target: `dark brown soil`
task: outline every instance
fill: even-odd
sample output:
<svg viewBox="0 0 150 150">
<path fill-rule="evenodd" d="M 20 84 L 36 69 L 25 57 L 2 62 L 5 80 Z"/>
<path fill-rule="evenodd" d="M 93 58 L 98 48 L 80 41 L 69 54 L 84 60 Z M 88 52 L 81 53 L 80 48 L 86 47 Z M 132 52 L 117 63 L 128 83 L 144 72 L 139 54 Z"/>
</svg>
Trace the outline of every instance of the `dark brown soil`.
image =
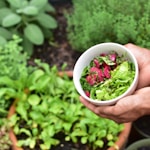
<svg viewBox="0 0 150 150">
<path fill-rule="evenodd" d="M 73 70 L 75 62 L 80 55 L 81 53 L 74 50 L 72 48 L 67 39 L 66 27 L 67 25 L 66 19 L 64 15 L 64 11 L 67 11 L 71 9 L 72 5 L 71 3 L 66 1 L 66 3 L 57 3 L 53 5 L 56 10 L 56 18 L 58 23 L 58 27 L 54 32 L 54 44 L 50 45 L 49 46 L 48 41 L 44 41 L 46 42 L 41 46 L 35 47 L 34 53 L 31 60 L 35 59 L 33 58 L 38 58 L 42 60 L 43 62 L 47 62 L 50 66 L 56 65 L 60 70 L 63 63 L 67 63 L 66 71 L 67 70 Z"/>
<path fill-rule="evenodd" d="M 88 146 L 80 143 L 73 144 L 75 143 L 65 141 L 63 138 L 65 136 L 62 134 L 58 134 L 57 137 L 58 135 L 57 139 L 63 139 L 59 141 L 61 141 L 59 145 L 52 147 L 52 150 L 89 150 L 89 148 L 87 147 Z"/>
</svg>

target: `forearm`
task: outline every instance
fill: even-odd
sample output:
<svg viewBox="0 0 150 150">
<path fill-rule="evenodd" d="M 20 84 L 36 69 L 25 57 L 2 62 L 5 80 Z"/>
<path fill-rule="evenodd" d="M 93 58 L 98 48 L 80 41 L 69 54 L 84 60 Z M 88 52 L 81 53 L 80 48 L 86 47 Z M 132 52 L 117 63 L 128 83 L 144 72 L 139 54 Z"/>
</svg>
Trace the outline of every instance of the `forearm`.
<svg viewBox="0 0 150 150">
<path fill-rule="evenodd" d="M 140 69 L 139 75 L 139 79 L 137 89 L 143 88 L 146 87 L 150 87 L 150 64 L 146 66 L 141 70 Z"/>
</svg>

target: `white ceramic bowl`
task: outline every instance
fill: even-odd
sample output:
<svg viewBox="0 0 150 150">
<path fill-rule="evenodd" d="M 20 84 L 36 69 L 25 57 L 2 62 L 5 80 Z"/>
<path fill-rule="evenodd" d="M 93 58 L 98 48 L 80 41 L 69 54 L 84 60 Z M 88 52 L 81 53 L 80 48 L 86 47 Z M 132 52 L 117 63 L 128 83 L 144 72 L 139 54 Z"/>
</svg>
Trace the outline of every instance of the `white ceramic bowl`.
<svg viewBox="0 0 150 150">
<path fill-rule="evenodd" d="M 88 101 L 96 105 L 110 105 L 114 104 L 120 99 L 128 95 L 132 94 L 135 90 L 137 86 L 138 80 L 139 71 L 138 70 L 138 65 L 137 61 L 135 57 L 131 52 L 130 50 L 129 50 L 124 46 L 117 43 L 102 43 L 94 46 L 85 51 L 79 58 L 76 63 L 74 67 L 73 76 L 73 78 L 74 84 L 76 88 L 80 95 L 86 99 Z M 135 75 L 134 79 L 132 83 L 126 92 L 119 96 L 113 99 L 109 100 L 102 101 L 100 100 L 94 100 L 88 97 L 83 90 L 81 85 L 80 80 L 83 69 L 87 66 L 88 66 L 91 61 L 92 60 L 97 56 L 98 56 L 103 53 L 109 53 L 109 51 L 114 51 L 116 52 L 120 55 L 122 55 L 126 54 L 128 60 L 134 63 L 135 67 Z"/>
</svg>

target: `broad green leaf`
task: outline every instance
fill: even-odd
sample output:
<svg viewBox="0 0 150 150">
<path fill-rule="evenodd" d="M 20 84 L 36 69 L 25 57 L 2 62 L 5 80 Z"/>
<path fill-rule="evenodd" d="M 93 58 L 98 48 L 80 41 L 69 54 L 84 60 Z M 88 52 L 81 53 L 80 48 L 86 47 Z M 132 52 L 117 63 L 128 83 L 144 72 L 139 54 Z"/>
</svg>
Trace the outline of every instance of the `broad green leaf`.
<svg viewBox="0 0 150 150">
<path fill-rule="evenodd" d="M 20 131 L 20 133 L 24 133 L 26 135 L 31 136 L 31 132 L 28 130 L 24 128 L 21 128 Z"/>
<path fill-rule="evenodd" d="M 30 41 L 34 44 L 37 45 L 41 45 L 44 41 L 44 36 L 40 28 L 38 28 L 40 27 L 34 24 L 29 24 L 25 27 L 24 32 L 25 35 L 29 40 Z"/>
<path fill-rule="evenodd" d="M 44 144 L 47 148 L 45 149 L 51 149 L 52 144 L 53 145 L 55 145 L 59 144 L 59 141 L 58 140 L 54 138 L 50 138 L 50 141 L 48 137 L 45 141 L 44 139 Z"/>
<path fill-rule="evenodd" d="M 43 150 L 49 149 L 50 147 L 44 144 L 40 144 L 40 148 Z"/>
<path fill-rule="evenodd" d="M 33 94 L 29 96 L 28 99 L 29 104 L 34 106 L 39 104 L 41 99 L 40 98 L 38 95 L 34 94 Z"/>
<path fill-rule="evenodd" d="M 8 111 L 2 108 L 0 108 L 0 112 L 1 116 L 7 116 L 8 112 Z M 0 124 L 1 126 L 1 121 Z"/>
<path fill-rule="evenodd" d="M 62 126 L 63 126 L 66 131 L 69 132 L 72 126 L 72 124 L 67 122 L 64 122 Z"/>
<path fill-rule="evenodd" d="M 102 140 L 96 140 L 95 143 L 95 145 L 100 146 L 98 147 L 102 148 L 104 144 L 104 141 Z"/>
<path fill-rule="evenodd" d="M 7 87 L 9 88 L 6 87 L 2 87 L 4 88 L 0 88 L 0 97 L 4 96 L 2 95 L 7 95 L 12 98 L 13 97 L 16 95 L 16 91 L 14 89 Z"/>
<path fill-rule="evenodd" d="M 55 126 L 49 126 L 45 127 L 41 134 L 41 139 L 42 137 L 43 141 L 47 141 L 48 136 L 49 137 L 53 137 L 55 134 Z M 48 141 L 49 141 L 49 140 L 48 139 Z"/>
<path fill-rule="evenodd" d="M 55 12 L 55 9 L 52 5 L 48 4 L 45 6 L 45 10 L 48 12 Z"/>
<path fill-rule="evenodd" d="M 0 35 L 4 37 L 6 39 L 11 39 L 12 37 L 12 33 L 8 30 L 6 28 L 0 27 Z M 0 41 L 1 41 L 1 40 L 0 39 Z"/>
<path fill-rule="evenodd" d="M 4 76 L 0 77 L 0 85 L 5 86 L 11 87 L 15 88 L 14 81 L 7 76 Z"/>
<path fill-rule="evenodd" d="M 32 130 L 32 132 L 33 136 L 37 136 L 38 134 L 38 128 L 35 128 L 35 126 Z"/>
<path fill-rule="evenodd" d="M 81 138 L 81 142 L 82 144 L 86 144 L 88 140 L 88 137 L 86 135 L 84 138 L 84 136 Z"/>
<path fill-rule="evenodd" d="M 2 8 L 6 7 L 6 5 L 5 1 L 3 1 L 1 0 L 0 3 L 0 8 Z"/>
<path fill-rule="evenodd" d="M 40 10 L 41 9 L 48 4 L 48 1 L 46 0 L 31 0 L 29 4 L 31 5 L 29 6 L 34 6 L 38 8 Z"/>
<path fill-rule="evenodd" d="M 71 133 L 71 137 L 83 136 L 87 136 L 87 135 L 86 131 L 80 130 L 81 129 L 77 129 L 75 130 Z"/>
<path fill-rule="evenodd" d="M 28 138 L 21 140 L 22 139 L 18 140 L 17 145 L 17 146 L 22 147 L 23 145 L 28 146 L 30 145 L 31 139 L 29 136 Z"/>
<path fill-rule="evenodd" d="M 50 82 L 49 82 L 51 79 L 51 77 L 47 75 L 44 75 L 40 77 L 35 84 L 32 84 L 34 85 L 30 87 L 30 90 L 41 90 L 46 88 L 49 83 L 50 85 Z"/>
<path fill-rule="evenodd" d="M 25 145 L 26 140 L 18 140 L 17 145 L 17 146 L 21 147 L 21 146 Z"/>
<path fill-rule="evenodd" d="M 112 134 L 108 134 L 107 136 L 107 140 L 110 140 L 108 141 L 113 140 L 113 135 Z"/>
<path fill-rule="evenodd" d="M 21 17 L 19 15 L 15 14 L 12 13 L 12 14 L 7 15 L 2 21 L 2 26 L 5 27 L 9 27 L 13 26 L 17 24 L 21 21 Z"/>
<path fill-rule="evenodd" d="M 51 16 L 47 14 L 42 13 L 38 15 L 37 18 L 38 21 L 43 27 L 51 29 L 55 29 L 57 27 L 57 23 L 55 19 Z"/>
<path fill-rule="evenodd" d="M 2 20 L 7 16 L 12 13 L 11 9 L 5 8 L 1 8 L 0 11 L 0 24 L 2 24 Z"/>
<path fill-rule="evenodd" d="M 4 37 L 0 36 L 0 46 L 4 46 L 7 42 L 7 41 Z"/>
<path fill-rule="evenodd" d="M 17 14 L 22 13 L 23 13 L 23 9 L 27 7 L 29 5 L 28 2 L 29 1 L 22 1 L 21 3 L 21 7 L 18 7 L 18 9 L 16 9 L 16 13 L 19 13 Z"/>
<path fill-rule="evenodd" d="M 49 108 L 48 109 L 47 101 L 45 100 L 43 101 L 42 102 L 39 106 L 39 110 L 43 113 L 47 113 Z"/>
<path fill-rule="evenodd" d="M 18 103 L 18 104 L 16 108 L 17 113 L 20 114 L 23 119 L 28 120 L 27 115 L 28 117 L 27 113 L 27 109 L 24 104 L 25 103 L 20 103 L 22 102 Z"/>
<path fill-rule="evenodd" d="M 14 88 L 18 90 L 24 90 L 22 89 L 26 88 L 26 81 L 27 79 L 26 78 L 28 77 L 27 72 L 27 70 L 25 70 L 19 75 L 20 77 L 16 80 L 14 82 Z"/>
<path fill-rule="evenodd" d="M 36 70 L 31 74 L 30 75 L 28 78 L 27 82 L 29 86 L 34 84 L 38 78 L 40 78 L 44 73 L 44 71 L 39 69 L 37 70 Z"/>
<path fill-rule="evenodd" d="M 65 139 L 65 141 L 70 141 L 70 136 L 66 136 Z"/>
<path fill-rule="evenodd" d="M 106 130 L 102 129 L 104 130 L 100 130 L 99 133 L 99 137 L 103 138 L 106 137 L 107 133 Z"/>
<path fill-rule="evenodd" d="M 75 143 L 77 143 L 78 139 L 77 137 L 71 136 L 72 141 Z"/>
<path fill-rule="evenodd" d="M 12 7 L 16 8 L 20 8 L 22 5 L 22 1 L 20 0 L 7 0 Z"/>
<path fill-rule="evenodd" d="M 46 150 L 51 149 L 52 145 L 58 145 L 59 144 L 59 140 L 54 138 L 46 137 L 48 138 L 44 139 L 44 143 L 42 144 L 40 144 L 40 146 L 41 150 Z M 43 138 L 42 139 L 43 141 Z"/>
<path fill-rule="evenodd" d="M 23 40 L 22 45 L 24 49 L 24 51 L 26 51 L 30 57 L 33 53 L 33 49 L 34 51 L 33 46 L 33 44 L 24 36 L 23 35 Z"/>
<path fill-rule="evenodd" d="M 30 135 L 28 138 L 22 139 L 24 140 L 19 139 L 17 143 L 17 146 L 21 147 L 24 146 L 29 146 L 30 149 L 34 149 L 36 142 L 36 138 L 33 137 L 33 139 Z"/>
<path fill-rule="evenodd" d="M 47 128 L 45 128 L 45 132 L 46 131 L 48 136 L 53 137 L 55 134 L 55 127 L 53 126 L 47 126 Z"/>
<path fill-rule="evenodd" d="M 23 12 L 26 16 L 27 15 L 33 16 L 38 14 L 38 9 L 36 7 L 32 6 L 27 6 L 22 10 L 22 14 Z"/>
<path fill-rule="evenodd" d="M 108 144 L 108 146 L 112 147 L 112 146 L 116 147 L 118 145 L 114 145 L 116 144 L 112 141 L 109 141 Z"/>
<path fill-rule="evenodd" d="M 36 143 L 36 139 L 34 138 L 33 137 L 30 141 L 30 143 L 29 147 L 32 149 L 35 147 Z"/>
<path fill-rule="evenodd" d="M 39 123 L 43 123 L 42 122 L 45 118 L 45 116 L 40 113 L 42 112 L 36 111 L 31 111 L 30 110 L 29 115 L 32 119 L 33 120 Z"/>
<path fill-rule="evenodd" d="M 28 96 L 24 91 L 18 93 L 16 92 L 18 96 L 18 98 L 22 100 L 22 101 L 26 101 Z"/>
<path fill-rule="evenodd" d="M 48 63 L 42 63 L 39 59 L 35 59 L 35 63 L 36 63 L 38 67 L 42 68 L 47 74 L 50 74 L 51 72 L 50 67 Z M 55 74 L 59 73 L 55 71 Z M 54 75 L 54 70 L 53 73 Z M 52 68 L 51 67 L 51 69 L 52 69 Z"/>
</svg>

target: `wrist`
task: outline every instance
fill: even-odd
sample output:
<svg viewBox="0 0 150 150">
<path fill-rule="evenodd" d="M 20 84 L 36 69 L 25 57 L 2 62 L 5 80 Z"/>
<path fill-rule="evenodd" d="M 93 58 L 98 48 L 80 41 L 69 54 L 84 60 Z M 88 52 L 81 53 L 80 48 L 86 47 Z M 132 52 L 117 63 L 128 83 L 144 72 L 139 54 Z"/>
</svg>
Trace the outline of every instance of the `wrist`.
<svg viewBox="0 0 150 150">
<path fill-rule="evenodd" d="M 141 107 L 142 105 L 141 110 L 142 116 L 145 115 L 150 115 L 150 99 L 148 100 L 147 98 L 146 102 L 143 98 L 142 100 L 142 104 Z"/>
</svg>

